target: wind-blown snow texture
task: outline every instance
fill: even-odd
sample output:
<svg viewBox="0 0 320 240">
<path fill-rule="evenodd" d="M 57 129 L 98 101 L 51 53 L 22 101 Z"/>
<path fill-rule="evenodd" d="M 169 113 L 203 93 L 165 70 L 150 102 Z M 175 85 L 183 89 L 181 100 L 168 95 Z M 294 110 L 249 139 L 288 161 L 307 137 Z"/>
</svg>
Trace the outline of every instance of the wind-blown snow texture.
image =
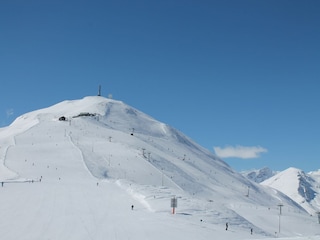
<svg viewBox="0 0 320 240">
<path fill-rule="evenodd" d="M 0 129 L 0 181 L 4 183 L 0 190 L 0 211 L 2 218 L 0 222 L 0 231 L 1 239 L 60 239 L 76 240 L 83 239 L 206 239 L 253 239 L 281 237 L 291 237 L 297 239 L 319 239 L 320 229 L 316 216 L 311 216 L 295 202 L 281 192 L 252 182 L 233 170 L 225 163 L 180 132 L 121 102 L 101 97 L 87 97 L 81 100 L 65 101 L 48 108 L 28 113 L 16 119 L 10 126 Z M 170 201 L 172 197 L 178 198 L 178 207 L 175 215 L 171 214 Z M 279 217 L 279 202 L 284 205 L 281 217 Z M 225 226 L 228 221 L 229 228 L 226 232 Z"/>
</svg>

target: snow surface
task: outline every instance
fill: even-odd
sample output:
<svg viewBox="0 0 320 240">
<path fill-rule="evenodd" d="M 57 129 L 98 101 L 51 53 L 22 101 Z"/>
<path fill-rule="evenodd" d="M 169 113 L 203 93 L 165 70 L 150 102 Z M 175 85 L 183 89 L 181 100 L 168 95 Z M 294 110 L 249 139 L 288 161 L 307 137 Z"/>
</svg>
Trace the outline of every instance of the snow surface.
<svg viewBox="0 0 320 240">
<path fill-rule="evenodd" d="M 272 239 L 276 238 L 293 239 L 320 239 L 320 225 L 316 216 L 311 216 L 295 202 L 279 191 L 250 181 L 231 169 L 228 165 L 175 129 L 121 102 L 101 97 L 87 97 L 80 100 L 65 101 L 50 107 L 25 114 L 14 121 L 10 126 L 0 129 L 0 181 L 4 183 L 0 190 L 0 233 L 1 239 L 9 240 L 24 239 L 66 239 L 70 240 L 93 239 L 186 239 Z M 174 196 L 178 202 L 176 214 L 172 214 L 170 203 Z M 279 203 L 283 204 L 282 215 L 279 215 Z M 67 121 L 58 121 L 61 116 L 65 116 Z M 225 230 L 226 222 L 230 226 Z"/>
</svg>

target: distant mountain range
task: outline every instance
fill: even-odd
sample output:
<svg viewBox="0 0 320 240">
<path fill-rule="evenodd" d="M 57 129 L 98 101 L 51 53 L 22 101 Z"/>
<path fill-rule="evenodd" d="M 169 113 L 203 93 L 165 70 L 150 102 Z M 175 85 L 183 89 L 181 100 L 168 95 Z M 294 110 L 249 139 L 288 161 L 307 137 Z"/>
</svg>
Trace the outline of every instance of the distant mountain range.
<svg viewBox="0 0 320 240">
<path fill-rule="evenodd" d="M 274 171 L 267 167 L 264 167 L 264 168 L 256 170 L 256 169 L 254 170 L 242 171 L 241 174 L 250 180 L 256 182 L 256 183 L 260 183 L 269 178 L 273 176 L 279 172 Z"/>
</svg>

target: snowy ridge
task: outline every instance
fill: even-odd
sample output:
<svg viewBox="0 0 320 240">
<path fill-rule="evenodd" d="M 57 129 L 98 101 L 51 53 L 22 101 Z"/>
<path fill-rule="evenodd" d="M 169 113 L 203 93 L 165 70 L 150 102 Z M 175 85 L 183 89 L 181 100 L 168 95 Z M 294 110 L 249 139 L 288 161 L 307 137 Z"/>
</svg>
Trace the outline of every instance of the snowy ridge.
<svg viewBox="0 0 320 240">
<path fill-rule="evenodd" d="M 282 192 L 288 196 L 300 205 L 307 211 L 311 214 L 315 214 L 316 212 L 320 210 L 319 198 L 320 186 L 319 178 L 316 176 L 319 176 L 319 172 L 306 173 L 299 169 L 291 167 L 264 181 L 262 184 L 276 189 Z"/>
<path fill-rule="evenodd" d="M 0 129 L 0 179 L 5 185 L 1 188 L 0 211 L 6 221 L 0 222 L 0 233 L 6 240 L 15 239 L 106 239 L 149 239 L 179 238 L 188 239 L 209 239 L 214 233 L 222 239 L 311 236 L 320 233 L 316 218 L 308 214 L 295 202 L 282 193 L 271 188 L 254 183 L 233 170 L 224 162 L 177 130 L 119 101 L 98 97 L 86 97 L 79 100 L 65 101 L 50 107 L 25 114 L 17 119 L 8 127 Z M 278 230 L 278 205 L 280 201 L 284 206 L 284 218 L 290 219 L 291 224 L 282 224 L 282 231 Z M 175 196 L 178 200 L 177 214 L 171 215 L 170 200 Z M 225 230 L 225 223 L 229 222 L 229 230 Z M 13 184 L 13 179 L 21 181 Z M 27 179 L 31 183 L 21 183 Z M 254 235 L 249 234 L 252 228 Z"/>
</svg>

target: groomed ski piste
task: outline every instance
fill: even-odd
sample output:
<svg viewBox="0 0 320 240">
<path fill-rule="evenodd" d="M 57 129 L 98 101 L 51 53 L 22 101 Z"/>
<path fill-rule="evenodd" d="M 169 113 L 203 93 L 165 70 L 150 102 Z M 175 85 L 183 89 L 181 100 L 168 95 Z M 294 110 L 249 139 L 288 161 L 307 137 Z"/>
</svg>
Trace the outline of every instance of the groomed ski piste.
<svg viewBox="0 0 320 240">
<path fill-rule="evenodd" d="M 177 130 L 119 101 L 96 96 L 75 100 L 65 101 L 50 107 L 25 114 L 16 119 L 10 126 L 0 129 L 0 238 L 6 240 L 30 240 L 41 239 L 72 240 L 129 239 L 133 240 L 150 239 L 182 239 L 186 240 L 217 239 L 266 239 L 313 240 L 320 239 L 320 226 L 316 213 L 310 214 L 285 195 L 274 189 L 251 182 L 233 170 L 224 162 Z M 171 206 L 172 198 L 177 199 L 177 207 L 174 215 Z"/>
</svg>

